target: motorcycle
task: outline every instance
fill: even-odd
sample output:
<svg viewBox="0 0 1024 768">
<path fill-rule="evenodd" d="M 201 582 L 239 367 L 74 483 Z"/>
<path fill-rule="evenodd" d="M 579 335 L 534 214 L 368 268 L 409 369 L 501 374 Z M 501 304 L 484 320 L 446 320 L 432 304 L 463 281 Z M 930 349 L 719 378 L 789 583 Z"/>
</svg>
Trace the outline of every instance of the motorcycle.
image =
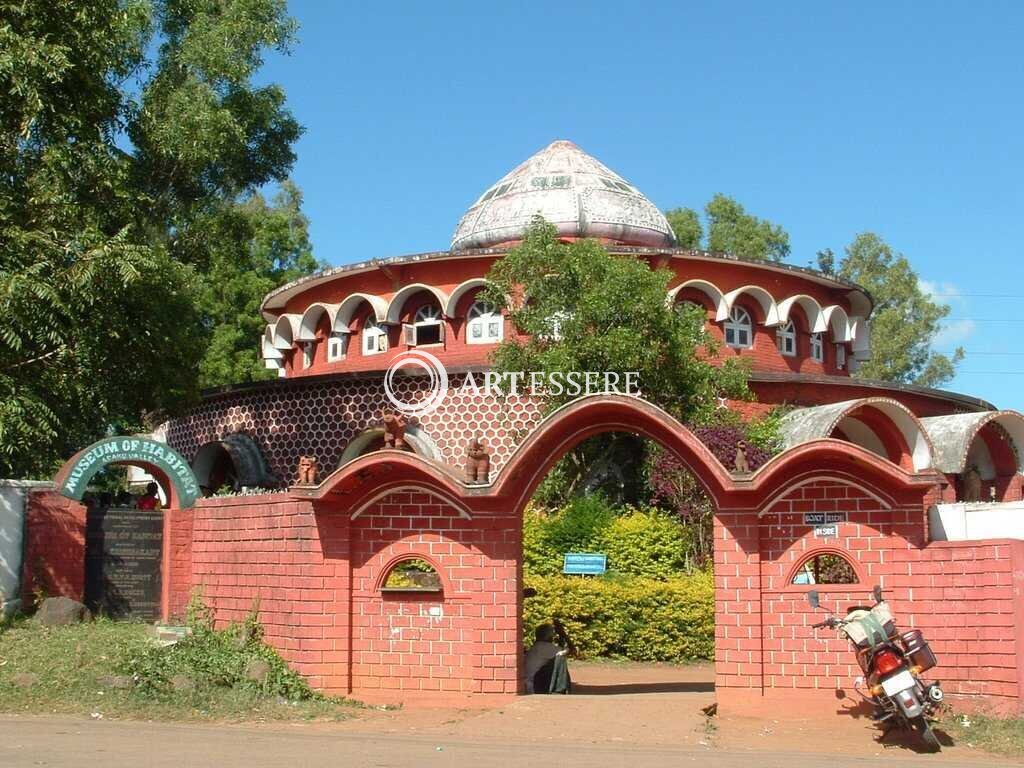
<svg viewBox="0 0 1024 768">
<path fill-rule="evenodd" d="M 929 751 L 938 752 L 941 746 L 931 727 L 930 719 L 943 699 L 943 692 L 939 682 L 929 683 L 920 675 L 937 665 L 937 660 L 919 629 L 898 633 L 891 611 L 883 598 L 880 586 L 874 586 L 873 595 L 876 603 L 872 606 L 852 606 L 843 619 L 830 615 L 825 621 L 812 625 L 812 629 L 833 628 L 852 643 L 863 676 L 855 680 L 854 687 L 858 694 L 875 707 L 874 720 L 885 728 L 883 737 L 895 727 L 915 732 Z M 820 609 L 820 595 L 815 589 L 806 595 L 812 608 Z"/>
</svg>

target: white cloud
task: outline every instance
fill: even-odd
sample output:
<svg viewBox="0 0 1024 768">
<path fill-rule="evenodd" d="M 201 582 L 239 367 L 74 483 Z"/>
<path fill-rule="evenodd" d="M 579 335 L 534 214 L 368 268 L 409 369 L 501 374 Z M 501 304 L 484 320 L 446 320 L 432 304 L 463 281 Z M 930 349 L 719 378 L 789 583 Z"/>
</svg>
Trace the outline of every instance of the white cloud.
<svg viewBox="0 0 1024 768">
<path fill-rule="evenodd" d="M 957 285 L 948 281 L 934 282 L 918 278 L 918 282 L 920 289 L 937 303 L 951 305 L 953 315 L 967 315 L 968 303 Z M 937 333 L 932 343 L 933 348 L 940 350 L 948 349 L 963 343 L 977 331 L 977 324 L 968 317 L 943 323 L 941 330 Z"/>
<path fill-rule="evenodd" d="M 977 329 L 976 322 L 966 317 L 965 319 L 957 320 L 944 324 L 940 331 L 935 335 L 932 346 L 938 349 L 943 349 L 961 344 L 974 334 Z"/>
</svg>

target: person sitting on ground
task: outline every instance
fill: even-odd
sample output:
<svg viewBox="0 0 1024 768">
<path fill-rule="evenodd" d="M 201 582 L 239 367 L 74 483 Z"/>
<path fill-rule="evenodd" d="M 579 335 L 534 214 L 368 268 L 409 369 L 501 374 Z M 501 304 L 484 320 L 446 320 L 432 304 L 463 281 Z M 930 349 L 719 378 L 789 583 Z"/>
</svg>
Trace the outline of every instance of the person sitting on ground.
<svg viewBox="0 0 1024 768">
<path fill-rule="evenodd" d="M 526 683 L 527 693 L 567 693 L 569 688 L 569 679 L 566 662 L 567 651 L 555 643 L 556 627 L 551 624 L 542 624 L 535 629 L 535 642 L 526 653 Z M 557 685 L 551 685 L 553 676 Z"/>
<path fill-rule="evenodd" d="M 136 505 L 139 510 L 155 510 L 160 509 L 160 502 L 158 494 L 159 486 L 154 482 L 149 482 L 146 487 L 146 492 L 138 500 Z"/>
</svg>

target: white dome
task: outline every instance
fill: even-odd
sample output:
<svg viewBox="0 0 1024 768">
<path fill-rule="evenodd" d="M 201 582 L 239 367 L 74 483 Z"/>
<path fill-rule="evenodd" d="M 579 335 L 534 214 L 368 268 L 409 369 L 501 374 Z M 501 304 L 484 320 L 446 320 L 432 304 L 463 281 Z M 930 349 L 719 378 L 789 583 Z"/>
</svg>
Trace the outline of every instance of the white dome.
<svg viewBox="0 0 1024 768">
<path fill-rule="evenodd" d="M 486 247 L 520 238 L 536 214 L 556 226 L 562 236 L 604 238 L 620 244 L 656 247 L 672 247 L 676 240 L 664 215 L 632 185 L 569 141 L 555 141 L 510 172 L 487 190 L 462 217 L 452 239 L 451 250 Z"/>
</svg>

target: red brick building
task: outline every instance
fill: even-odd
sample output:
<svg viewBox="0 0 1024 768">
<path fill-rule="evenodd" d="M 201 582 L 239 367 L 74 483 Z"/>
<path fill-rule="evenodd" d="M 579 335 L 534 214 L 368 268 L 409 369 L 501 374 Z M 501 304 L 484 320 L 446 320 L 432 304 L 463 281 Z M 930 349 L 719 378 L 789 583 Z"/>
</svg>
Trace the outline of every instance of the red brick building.
<svg viewBox="0 0 1024 768">
<path fill-rule="evenodd" d="M 924 629 L 942 663 L 936 674 L 953 698 L 1019 711 L 1024 691 L 1024 540 L 939 541 L 928 525 L 931 506 L 962 497 L 967 477 L 995 502 L 1020 500 L 1024 418 L 965 395 L 850 378 L 869 353 L 870 297 L 861 288 L 809 270 L 677 248 L 665 218 L 634 186 L 568 142 L 555 142 L 487 189 L 461 219 L 449 251 L 375 260 L 329 270 L 276 289 L 262 303 L 267 326 L 259 344 L 278 380 L 210 393 L 196 410 L 167 424 L 166 441 L 191 463 L 200 484 L 280 488 L 266 494 L 201 500 L 192 508 L 167 511 L 164 532 L 164 613 L 179 614 L 192 589 L 200 586 L 221 620 L 242 618 L 257 598 L 268 638 L 315 686 L 376 701 L 522 692 L 522 509 L 547 470 L 578 441 L 607 430 L 639 433 L 679 453 L 715 501 L 716 688 L 725 706 L 793 694 L 830 698 L 859 674 L 844 641 L 815 639 L 798 572 L 823 553 L 848 560 L 858 582 L 817 588 L 840 606 L 862 601 L 876 582 L 882 584 L 902 625 Z M 464 391 L 465 377 L 487 370 L 489 351 L 517 332 L 499 312 L 476 300 L 490 266 L 514 245 L 535 213 L 541 213 L 566 238 L 597 237 L 612 251 L 673 272 L 669 301 L 698 303 L 707 313 L 707 332 L 721 342 L 722 355 L 750 358 L 756 402 L 726 404 L 750 415 L 787 404 L 786 450 L 751 475 L 730 473 L 685 426 L 642 399 L 615 394 L 584 397 L 547 416 L 530 397 L 493 398 Z M 385 370 L 410 349 L 430 351 L 451 375 L 449 394 L 435 411 L 412 420 L 406 432 L 412 452 L 381 451 Z M 383 589 L 391 568 L 411 557 L 429 562 L 441 578 L 440 592 L 418 593 Z M 461 470 L 468 442 L 483 437 L 491 453 L 491 482 L 467 485 Z M 321 479 L 315 487 L 290 486 L 300 455 L 317 457 Z M 804 513 L 838 514 L 838 537 L 818 540 Z M 51 519 L 73 529 L 76 505 L 38 507 L 35 528 Z M 425 377 L 395 379 L 406 399 L 429 395 Z"/>
</svg>

